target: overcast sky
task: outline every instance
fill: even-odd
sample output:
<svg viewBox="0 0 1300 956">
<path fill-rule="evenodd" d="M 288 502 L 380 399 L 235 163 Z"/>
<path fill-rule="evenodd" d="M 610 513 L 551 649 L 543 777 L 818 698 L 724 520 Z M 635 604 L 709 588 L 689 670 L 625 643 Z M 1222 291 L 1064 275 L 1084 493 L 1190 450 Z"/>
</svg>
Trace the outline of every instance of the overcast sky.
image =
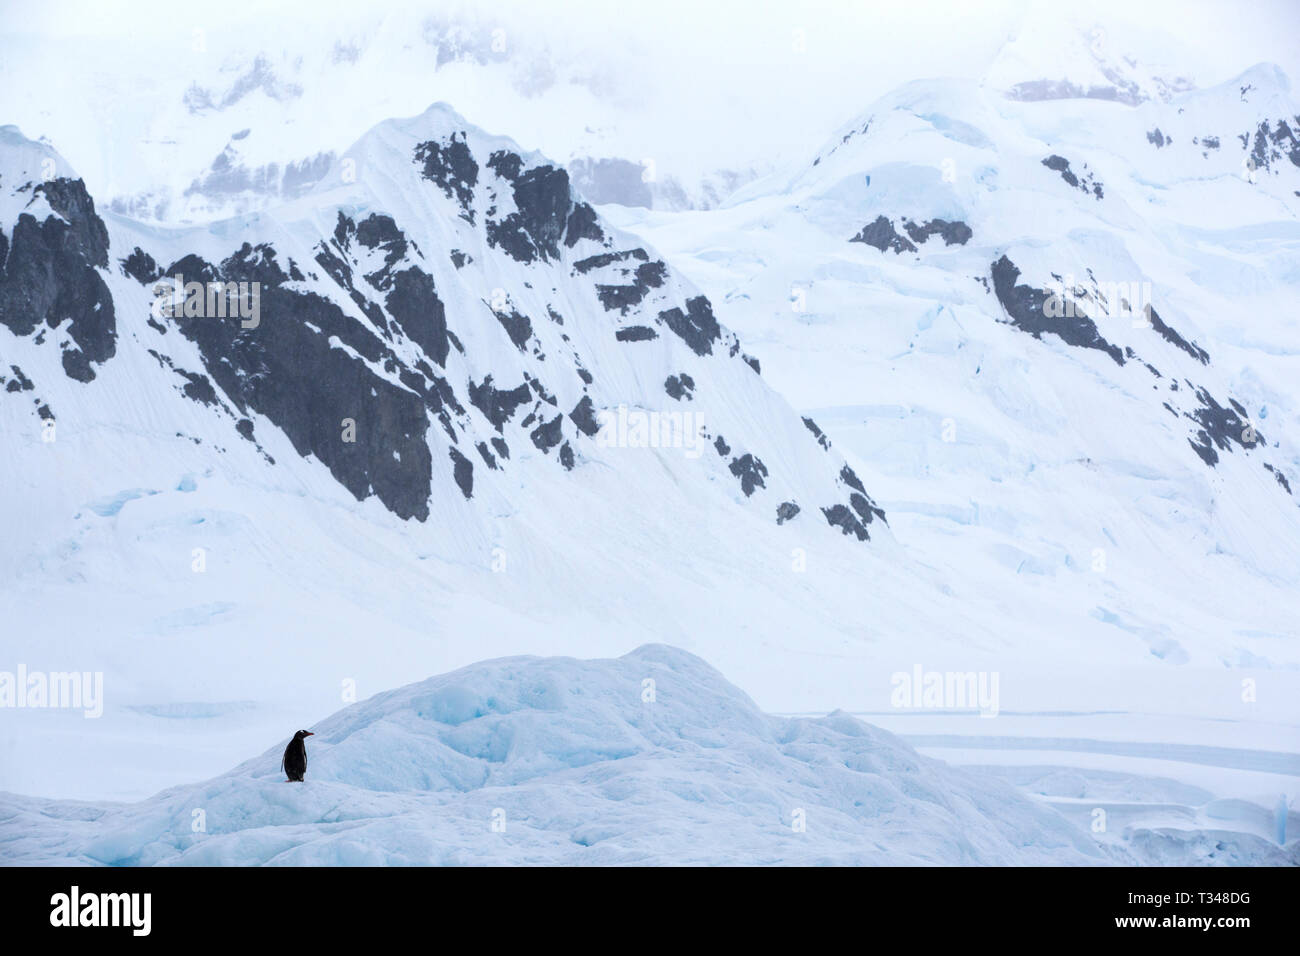
<svg viewBox="0 0 1300 956">
<path fill-rule="evenodd" d="M 303 96 L 296 108 L 320 121 L 314 128 L 303 115 L 299 132 L 303 148 L 345 148 L 371 125 L 395 113 L 410 114 L 437 100 L 447 100 L 471 121 L 567 160 L 591 127 L 613 127 L 606 145 L 630 156 L 662 155 L 681 165 L 694 155 L 703 166 L 781 160 L 806 154 L 878 97 L 906 80 L 938 76 L 979 77 L 1027 19 L 1056 16 L 1062 5 L 1028 0 L 867 2 L 775 2 L 719 0 L 514 2 L 434 3 L 224 1 L 220 3 L 88 0 L 42 3 L 1 0 L 0 123 L 16 122 L 28 136 L 45 135 L 87 176 L 141 174 L 158 157 L 95 151 L 114 137 L 159 140 L 149 117 L 167 117 L 179 137 L 197 135 L 172 115 L 190 84 L 212 87 L 236 65 L 266 52 L 286 81 L 334 90 L 325 101 Z M 1278 63 L 1293 79 L 1300 76 L 1300 2 L 1293 0 L 1141 2 L 1105 0 L 1082 5 L 1081 24 L 1100 23 L 1158 59 L 1170 57 L 1201 86 L 1222 82 L 1261 60 Z M 438 69 L 420 27 L 431 18 L 461 22 L 480 39 L 499 28 L 511 60 L 496 72 Z M 362 63 L 344 79 L 316 80 L 339 70 L 326 54 L 351 37 L 388 45 L 384 55 Z M 269 120 L 281 124 L 296 106 L 291 102 Z M 582 97 L 566 93 L 581 80 Z M 204 142 L 205 157 L 221 148 Z"/>
<path fill-rule="evenodd" d="M 55 54 L 61 39 L 77 34 L 112 42 L 126 59 L 159 52 L 158 40 L 187 42 L 194 27 L 204 28 L 213 39 L 246 45 L 251 37 L 270 47 L 292 41 L 304 23 L 335 25 L 344 33 L 349 25 L 373 20 L 390 12 L 476 12 L 542 36 L 552 43 L 596 53 L 655 52 L 656 57 L 684 58 L 716 79 L 733 68 L 748 72 L 786 60 L 791 30 L 804 29 L 811 43 L 810 69 L 882 79 L 908 68 L 925 75 L 958 75 L 979 65 L 1028 11 L 1061 11 L 1057 0 L 791 0 L 659 0 L 628 5 L 595 0 L 479 0 L 470 3 L 312 0 L 223 0 L 219 3 L 166 0 L 57 0 L 49 3 L 3 0 L 4 44 L 38 42 Z M 1277 62 L 1292 74 L 1300 56 L 1300 3 L 1290 0 L 1088 0 L 1076 13 L 1106 23 L 1131 23 L 1175 34 L 1194 53 L 1205 84 L 1221 81 L 1262 59 Z M 81 63 L 63 61 L 49 64 L 76 74 Z"/>
</svg>

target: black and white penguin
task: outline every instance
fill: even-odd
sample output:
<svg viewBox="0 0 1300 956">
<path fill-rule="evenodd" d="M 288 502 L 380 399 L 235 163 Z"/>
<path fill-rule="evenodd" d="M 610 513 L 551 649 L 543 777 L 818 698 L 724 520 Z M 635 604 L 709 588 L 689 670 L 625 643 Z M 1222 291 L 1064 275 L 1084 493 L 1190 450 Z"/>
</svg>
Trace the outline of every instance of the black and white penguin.
<svg viewBox="0 0 1300 956">
<path fill-rule="evenodd" d="M 299 730 L 287 746 L 282 759 L 282 769 L 287 775 L 289 782 L 303 782 L 307 766 L 307 758 L 305 744 L 305 737 L 315 735 L 307 730 Z"/>
</svg>

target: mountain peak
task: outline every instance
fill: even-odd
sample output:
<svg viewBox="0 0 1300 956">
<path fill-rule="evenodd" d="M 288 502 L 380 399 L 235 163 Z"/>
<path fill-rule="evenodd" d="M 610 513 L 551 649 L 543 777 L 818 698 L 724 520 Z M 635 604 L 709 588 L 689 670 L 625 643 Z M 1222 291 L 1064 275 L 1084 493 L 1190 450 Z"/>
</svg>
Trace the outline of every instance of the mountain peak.
<svg viewBox="0 0 1300 956">
<path fill-rule="evenodd" d="M 1034 101 L 1083 98 L 1111 101 L 1132 107 L 1150 100 L 1168 101 L 1175 95 L 1195 88 L 1193 81 L 1170 64 L 1191 62 L 1173 48 L 1174 40 L 1126 25 L 1122 27 L 1062 17 L 1044 8 L 1030 14 L 999 52 L 984 78 L 984 84 L 1013 100 Z"/>
</svg>

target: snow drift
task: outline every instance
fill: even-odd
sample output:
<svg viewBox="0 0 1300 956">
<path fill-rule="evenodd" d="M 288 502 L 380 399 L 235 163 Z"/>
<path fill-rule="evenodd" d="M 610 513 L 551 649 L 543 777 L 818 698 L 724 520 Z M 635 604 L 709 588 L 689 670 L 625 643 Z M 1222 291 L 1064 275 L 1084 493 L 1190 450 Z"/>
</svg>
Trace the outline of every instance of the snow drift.
<svg viewBox="0 0 1300 956">
<path fill-rule="evenodd" d="M 13 864 L 193 865 L 586 864 L 1102 864 L 1115 857 L 1054 811 L 1022 796 L 1001 781 L 920 756 L 899 738 L 840 713 L 817 719 L 771 717 L 702 660 L 676 648 L 649 644 L 616 660 L 520 657 L 488 661 L 374 696 L 319 722 L 310 741 L 307 782 L 289 785 L 278 767 L 284 741 L 222 776 L 129 805 L 50 801 L 0 795 L 0 857 Z"/>
<path fill-rule="evenodd" d="M 381 125 L 253 213 L 180 230 L 110 212 L 48 146 L 0 129 L 0 489 L 0 618 L 7 626 L 3 667 L 104 672 L 104 718 L 37 708 L 5 712 L 0 789 L 49 796 L 126 801 L 206 778 L 339 707 L 340 680 L 367 694 L 487 658 L 524 653 L 615 657 L 649 640 L 700 652 L 773 712 L 853 711 L 952 763 L 993 764 L 1088 835 L 1094 810 L 1108 809 L 1111 841 L 1151 862 L 1278 861 L 1294 851 L 1299 671 L 1293 607 L 1300 580 L 1295 321 L 1300 109 L 1282 72 L 1263 65 L 1222 86 L 1195 91 L 1145 57 L 1127 67 L 1088 42 L 1045 46 L 1024 34 L 985 84 L 922 80 L 884 97 L 795 168 L 746 186 L 725 208 L 677 215 L 591 207 L 590 183 L 441 107 Z M 261 325 L 149 315 L 151 284 L 176 268 L 203 278 L 264 283 Z M 899 709 L 891 700 L 891 674 L 920 668 L 1001 675 L 1000 716 Z M 687 413 L 709 427 L 704 448 L 607 447 L 591 431 L 595 414 L 620 409 Z M 314 741 L 311 792 L 265 783 L 272 804 L 331 788 L 328 741 Z M 94 859 L 134 860 L 153 831 L 121 823 Z M 477 840 L 488 809 L 507 810 L 506 847 L 528 819 L 489 799 L 463 812 Z M 128 812 L 63 804 L 61 825 L 34 828 L 61 846 L 70 819 Z M 798 851 L 817 846 L 827 822 L 815 810 Z M 256 166 L 259 130 L 235 141 Z M 357 443 L 340 438 L 345 417 L 359 424 Z M 201 840 L 220 846 L 219 811 Z"/>
</svg>

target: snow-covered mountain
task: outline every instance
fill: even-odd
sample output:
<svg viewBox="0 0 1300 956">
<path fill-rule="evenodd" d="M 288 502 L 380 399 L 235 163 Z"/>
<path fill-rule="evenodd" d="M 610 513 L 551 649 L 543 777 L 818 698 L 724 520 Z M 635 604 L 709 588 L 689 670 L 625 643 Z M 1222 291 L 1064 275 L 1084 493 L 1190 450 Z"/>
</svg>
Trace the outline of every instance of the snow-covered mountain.
<svg viewBox="0 0 1300 956">
<path fill-rule="evenodd" d="M 983 85 L 1015 100 L 1033 101 L 1090 98 L 1132 106 L 1154 100 L 1166 102 L 1176 95 L 1196 88 L 1185 67 L 1196 60 L 1168 29 L 1143 30 L 1129 23 L 1088 21 L 1086 11 L 1074 17 L 1062 15 L 1060 11 L 1045 6 L 1031 9 L 996 56 L 983 77 Z"/>
<path fill-rule="evenodd" d="M 643 235 L 704 288 L 762 362 L 764 373 L 869 479 L 899 541 L 955 589 L 948 607 L 964 629 L 995 604 L 1007 658 L 1058 645 L 1057 674 L 1037 678 L 1060 694 L 1049 709 L 988 722 L 874 712 L 871 718 L 944 758 L 1000 766 L 1034 792 L 1075 800 L 1074 782 L 1059 790 L 1042 765 L 1068 768 L 1068 780 L 1096 785 L 1099 770 L 1166 779 L 1158 799 L 1136 778 L 1121 785 L 1136 802 L 1183 804 L 1168 781 L 1204 788 L 1200 810 L 1179 809 L 1179 820 L 1239 814 L 1215 799 L 1245 797 L 1265 819 L 1280 793 L 1295 796 L 1296 752 L 1296 595 L 1300 582 L 1300 403 L 1300 329 L 1293 306 L 1300 281 L 1300 154 L 1293 149 L 1300 111 L 1282 72 L 1263 64 L 1225 85 L 1127 104 L 1108 98 L 1027 99 L 956 81 L 914 82 L 881 99 L 793 168 L 746 187 L 717 213 L 671 215 L 609 209 L 622 225 Z M 1111 716 L 1081 703 L 1109 698 L 1104 691 L 1076 694 L 1082 674 L 1129 688 Z M 1276 752 L 1281 777 L 1244 776 L 1231 752 Z M 1200 720 L 1208 707 L 1230 722 L 1215 728 Z M 1121 650 L 1101 650 L 1105 634 L 1121 637 Z M 1038 621 L 1034 636 L 1013 636 L 1026 621 Z M 1279 706 L 1269 717 L 1256 707 L 1265 696 Z M 1159 665 L 1143 680 L 1140 658 Z"/>
<path fill-rule="evenodd" d="M 319 116 L 355 125 L 363 102 L 411 103 L 425 88 L 296 84 L 302 64 L 234 56 L 141 130 L 169 171 L 99 195 L 49 144 L 0 128 L 0 508 L 7 659 L 39 672 L 103 672 L 103 716 L 36 706 L 4 711 L 0 791 L 117 801 L 204 779 L 356 700 L 496 656 L 532 654 L 617 657 L 646 642 L 696 651 L 774 713 L 854 712 L 885 732 L 841 718 L 784 724 L 747 705 L 715 714 L 706 705 L 738 694 L 688 655 L 655 649 L 615 662 L 496 663 L 431 682 L 509 701 L 526 681 L 599 689 L 596 715 L 507 731 L 555 761 L 541 776 L 498 781 L 535 813 L 557 779 L 576 806 L 631 767 L 612 756 L 581 772 L 569 761 L 586 721 L 610 720 L 601 748 L 640 725 L 608 701 L 647 661 L 698 681 L 690 719 L 751 728 L 736 752 L 794 773 L 787 733 L 819 735 L 816 774 L 867 749 L 973 801 L 971 861 L 1028 861 L 988 804 L 998 785 L 918 761 L 887 730 L 929 755 L 992 769 L 1032 798 L 1011 803 L 1064 861 L 1253 862 L 1293 859 L 1300 655 L 1297 644 L 1300 329 L 1291 306 L 1300 276 L 1300 112 L 1283 71 L 1267 64 L 1203 90 L 1114 37 L 1074 32 L 1047 46 L 1024 32 L 1004 48 L 985 79 L 907 82 L 778 172 L 701 174 L 684 200 L 600 120 L 627 107 L 593 71 L 580 83 L 535 83 L 554 97 L 593 92 L 591 146 L 549 158 L 478 128 L 443 105 L 373 127 L 348 148 L 325 140 Z M 226 859 L 360 860 L 309 799 L 281 818 L 266 756 L 226 776 L 122 809 L 6 797 L 5 841 L 48 812 L 69 830 L 49 852 L 103 862 Z M 461 720 L 417 727 L 425 685 L 412 685 L 330 717 L 316 766 L 327 801 L 357 807 L 369 841 L 391 855 L 434 808 L 477 826 L 494 793 L 449 794 L 406 779 L 415 764 L 450 773 L 455 757 L 423 748 L 425 730 L 453 749 Z M 332 54 L 330 77 L 392 53 L 393 76 L 435 47 L 440 69 L 522 80 L 477 33 L 403 43 L 392 23 Z M 879 860 L 940 860 L 965 817 L 921 799 L 899 807 L 918 839 Z M 897 692 L 932 675 L 993 675 L 1002 693 L 992 712 Z M 198 798 L 247 814 L 254 827 L 191 843 L 160 835 Z M 555 815 L 513 859 L 578 860 L 573 820 Z M 661 831 L 634 813 L 600 840 L 602 862 L 637 858 Z M 389 733 L 405 757 L 354 787 L 343 779 L 366 763 L 341 741 Z M 875 860 L 871 848 L 787 845 L 774 860 Z M 753 850 L 768 831 L 737 803 L 724 831 Z M 451 828 L 439 832 L 460 860 L 500 858 Z M 670 733 L 627 755 L 650 760 L 679 746 Z M 833 794 L 849 835 L 872 832 L 849 806 Z M 554 101 L 519 122 L 534 133 L 556 114 Z M 754 769 L 757 790 L 787 793 Z"/>
<path fill-rule="evenodd" d="M 340 681 L 391 687 L 414 666 L 435 670 L 503 651 L 602 648 L 669 633 L 688 644 L 748 607 L 771 619 L 834 621 L 853 593 L 789 595 L 781 584 L 824 548 L 852 580 L 867 549 L 893 549 L 884 514 L 854 470 L 772 390 L 708 303 L 651 250 L 610 228 L 572 191 L 565 171 L 436 107 L 413 119 L 383 123 L 338 159 L 327 181 L 270 214 L 169 231 L 98 211 L 83 185 L 52 150 L 5 129 L 0 291 L 6 454 L 6 598 L 18 656 L 104 670 L 119 699 L 146 710 L 206 698 L 240 714 L 251 697 L 260 722 L 276 720 L 276 703 L 337 700 Z M 20 758 L 6 764 L 6 786 L 20 788 L 35 765 Z"/>
<path fill-rule="evenodd" d="M 270 215 L 168 234 L 105 226 L 79 179 L 38 179 L 43 163 L 56 170 L 60 159 L 8 130 L 7 257 L 3 279 L 4 325 L 33 346 L 30 369 L 61 363 L 65 377 L 88 387 L 70 402 L 111 404 L 115 363 L 126 350 L 153 359 L 175 397 L 207 408 L 221 443 L 241 439 L 274 467 L 257 430 L 279 429 L 298 454 L 320 463 L 360 501 L 373 495 L 397 517 L 465 524 L 464 508 L 507 509 L 515 470 L 534 467 L 523 447 L 569 471 L 594 458 L 599 426 L 609 416 L 608 442 L 680 450 L 681 469 L 709 454 L 685 483 L 730 477 L 747 502 L 771 496 L 771 518 L 784 524 L 806 507 L 863 541 L 880 513 L 852 474 L 762 383 L 757 366 L 715 319 L 708 301 L 677 281 L 664 262 L 603 229 L 592 207 L 574 196 L 566 173 L 506 141 L 479 134 L 445 108 L 436 107 L 413 121 L 386 123 L 341 157 L 331 183 Z M 60 383 L 22 371 L 21 391 L 35 391 L 42 422 L 58 420 Z M 134 378 L 125 389 L 137 400 L 144 385 Z M 790 466 L 769 471 L 763 456 Z"/>
<path fill-rule="evenodd" d="M 1140 636 L 1158 656 L 1186 662 L 1199 635 L 1213 635 L 1211 656 L 1224 662 L 1293 661 L 1288 644 L 1300 522 L 1293 486 L 1300 478 L 1300 411 L 1292 393 L 1300 338 L 1292 309 L 1300 210 L 1300 155 L 1293 138 L 1300 116 L 1283 74 L 1263 65 L 1224 86 L 1134 108 L 1086 98 L 1027 103 L 951 81 L 916 82 L 885 98 L 847 126 L 799 168 L 748 186 L 717 215 L 620 216 L 650 237 L 729 310 L 778 387 L 858 461 L 887 472 L 889 508 L 954 541 L 948 556 L 1049 582 L 1063 574 L 1092 595 L 1091 615 Z"/>
<path fill-rule="evenodd" d="M 188 25 L 141 22 L 139 33 L 115 43 L 64 41 L 64 52 L 91 81 L 69 91 L 45 76 L 43 55 L 16 42 L 5 59 L 13 93 L 9 114 L 1 119 L 60 147 L 90 184 L 101 211 L 110 210 L 139 221 L 170 225 L 212 222 L 265 211 L 299 197 L 329 175 L 334 161 L 363 133 L 384 118 L 417 114 L 434 101 L 450 101 L 483 125 L 501 129 L 539 149 L 581 181 L 625 202 L 667 208 L 715 206 L 726 191 L 758 173 L 719 140 L 713 146 L 697 135 L 667 143 L 642 125 L 663 129 L 664 109 L 648 76 L 618 69 L 621 63 L 597 37 L 554 32 L 548 13 L 505 3 L 396 5 L 385 8 L 341 8 L 327 13 L 307 5 L 269 15 L 255 9 L 229 9 L 221 19 Z M 295 20 L 292 31 L 266 31 L 264 22 L 274 14 Z M 112 136 L 96 131 L 97 117 L 113 115 Z M 184 69 L 158 70 L 162 57 Z M 630 170 L 637 185 L 627 189 L 623 180 Z"/>
</svg>

